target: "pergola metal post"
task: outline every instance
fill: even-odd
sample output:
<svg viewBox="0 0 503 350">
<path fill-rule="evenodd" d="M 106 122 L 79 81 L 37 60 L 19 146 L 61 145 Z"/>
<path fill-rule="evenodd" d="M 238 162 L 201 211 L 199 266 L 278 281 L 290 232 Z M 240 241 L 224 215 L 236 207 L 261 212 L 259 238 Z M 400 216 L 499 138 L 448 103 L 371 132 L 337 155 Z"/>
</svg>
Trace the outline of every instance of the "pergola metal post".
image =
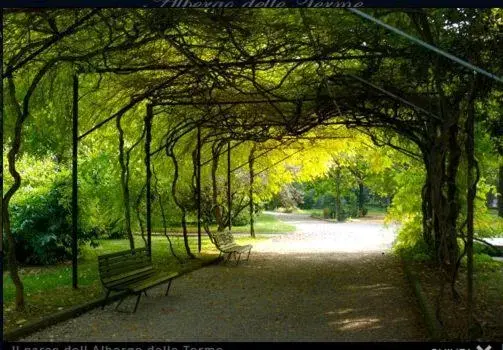
<svg viewBox="0 0 503 350">
<path fill-rule="evenodd" d="M 78 227 L 78 152 L 78 101 L 79 95 L 78 90 L 79 84 L 78 79 L 78 75 L 75 73 L 73 77 L 73 99 L 72 122 L 72 285 L 74 289 L 78 288 L 77 258 L 78 250 L 78 239 L 77 235 Z"/>
<path fill-rule="evenodd" d="M 232 211 L 231 189 L 231 144 L 230 139 L 227 144 L 227 193 L 228 215 L 228 223 L 229 231 L 231 231 L 232 227 L 232 215 L 231 211 Z"/>
<path fill-rule="evenodd" d="M 148 253 L 151 257 L 152 254 L 151 243 L 151 234 L 152 230 L 151 217 L 151 179 L 152 175 L 151 168 L 151 159 L 150 155 L 151 141 L 152 136 L 151 133 L 153 114 L 153 105 L 149 104 L 148 103 L 146 112 L 145 121 L 146 138 L 145 143 L 145 155 L 146 177 L 146 217 L 147 239 L 147 245 Z"/>
<path fill-rule="evenodd" d="M 198 126 L 197 135 L 197 162 L 196 166 L 197 172 L 196 176 L 197 182 L 197 216 L 198 238 L 198 252 L 201 252 L 202 243 L 201 240 L 201 126 Z"/>
</svg>

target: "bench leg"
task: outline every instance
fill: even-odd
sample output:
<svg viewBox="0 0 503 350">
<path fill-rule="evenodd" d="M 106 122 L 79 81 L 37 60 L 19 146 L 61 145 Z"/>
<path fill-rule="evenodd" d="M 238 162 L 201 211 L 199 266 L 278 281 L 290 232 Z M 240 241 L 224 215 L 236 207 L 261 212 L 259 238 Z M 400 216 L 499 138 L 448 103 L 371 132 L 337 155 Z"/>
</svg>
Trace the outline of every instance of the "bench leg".
<svg viewBox="0 0 503 350">
<path fill-rule="evenodd" d="M 168 286 L 166 291 L 165 296 L 167 296 L 169 292 L 171 286 L 172 280 L 169 280 Z"/>
<path fill-rule="evenodd" d="M 106 305 L 106 303 L 111 292 L 109 289 L 106 293 L 105 299 L 102 305 L 102 309 L 101 307 L 102 311 L 105 307 Z"/>
<path fill-rule="evenodd" d="M 128 313 L 135 313 L 137 309 L 142 293 L 141 291 L 137 293 L 137 298 L 135 306 L 133 312 L 128 311 L 124 310 L 120 310 L 119 307 L 122 303 L 129 295 L 126 295 L 120 299 L 119 303 L 116 305 L 115 309 L 117 312 Z"/>
<path fill-rule="evenodd" d="M 236 267 L 239 263 L 241 256 L 241 252 L 240 252 L 237 258 L 236 265 Z"/>
<path fill-rule="evenodd" d="M 145 290 L 142 292 L 146 295 L 144 296 L 148 296 L 147 293 L 147 291 Z"/>
<path fill-rule="evenodd" d="M 119 307 L 125 299 L 127 295 L 126 295 L 122 297 L 117 305 L 116 304 L 115 310 L 118 310 Z"/>
<path fill-rule="evenodd" d="M 251 248 L 248 252 L 248 253 L 246 261 L 248 261 L 250 256 L 251 250 Z"/>
<path fill-rule="evenodd" d="M 138 295 L 134 309 L 133 313 L 135 313 L 137 309 L 141 296 L 142 293 L 140 292 L 139 291 Z"/>
</svg>

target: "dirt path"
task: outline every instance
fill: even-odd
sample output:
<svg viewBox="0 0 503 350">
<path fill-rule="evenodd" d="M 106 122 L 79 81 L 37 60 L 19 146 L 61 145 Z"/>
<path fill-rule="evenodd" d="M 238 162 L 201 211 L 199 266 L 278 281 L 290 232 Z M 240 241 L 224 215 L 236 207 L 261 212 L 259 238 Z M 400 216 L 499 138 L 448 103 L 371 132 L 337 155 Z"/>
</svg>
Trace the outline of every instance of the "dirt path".
<svg viewBox="0 0 503 350">
<path fill-rule="evenodd" d="M 427 336 L 413 293 L 404 276 L 399 262 L 386 252 L 394 238 L 393 230 L 376 223 L 358 223 L 336 224 L 312 219 L 306 216 L 282 214 L 279 218 L 295 225 L 299 231 L 256 244 L 249 262 L 234 266 L 214 265 L 178 278 L 174 283 L 169 297 L 162 297 L 163 288 L 151 290 L 149 298 L 143 298 L 136 314 L 116 313 L 109 305 L 104 311 L 96 309 L 75 319 L 57 325 L 35 334 L 24 340 L 121 341 L 145 340 L 154 341 L 363 341 L 424 340 Z M 130 307 L 134 301 L 132 297 L 127 303 Z"/>
</svg>

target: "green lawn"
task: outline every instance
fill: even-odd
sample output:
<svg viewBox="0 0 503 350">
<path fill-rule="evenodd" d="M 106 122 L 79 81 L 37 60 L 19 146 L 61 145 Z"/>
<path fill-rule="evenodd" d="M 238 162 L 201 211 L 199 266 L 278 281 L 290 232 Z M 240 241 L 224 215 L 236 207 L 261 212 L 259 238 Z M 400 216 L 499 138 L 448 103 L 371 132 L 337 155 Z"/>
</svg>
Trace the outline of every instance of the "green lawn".
<svg viewBox="0 0 503 350">
<path fill-rule="evenodd" d="M 377 207 L 367 207 L 368 212 L 366 216 L 368 217 L 372 216 L 373 217 L 377 216 L 382 217 L 386 214 L 386 210 L 385 208 Z M 304 214 L 308 214 L 314 217 L 323 217 L 323 209 L 298 209 L 294 212 Z"/>
<path fill-rule="evenodd" d="M 278 220 L 274 215 L 267 214 L 263 214 L 258 215 L 254 227 L 256 233 L 260 233 L 264 234 L 271 233 L 282 233 L 291 232 L 295 231 L 295 226 L 288 224 Z M 233 228 L 233 231 L 238 232 L 249 232 L 250 228 L 248 224 L 247 226 Z"/>
<path fill-rule="evenodd" d="M 78 261 L 78 275 L 79 287 L 76 291 L 71 288 L 72 280 L 72 267 L 70 262 L 46 267 L 21 267 L 20 273 L 24 286 L 27 307 L 24 312 L 15 312 L 14 307 L 15 289 L 7 271 L 3 275 L 4 331 L 12 330 L 28 322 L 36 320 L 64 309 L 84 303 L 102 296 L 103 292 L 99 279 L 97 261 L 98 255 L 129 249 L 129 240 L 122 240 L 99 240 L 99 247 L 82 246 Z M 189 236 L 191 251 L 199 258 L 191 261 L 186 257 L 182 236 L 171 236 L 175 252 L 179 256 L 185 261 L 181 265 L 171 254 L 167 239 L 162 235 L 152 237 L 152 253 L 153 263 L 155 267 L 162 270 L 181 271 L 191 270 L 200 266 L 203 262 L 218 257 L 218 251 L 203 231 L 201 254 L 197 254 L 197 236 Z M 240 244 L 252 244 L 258 241 L 268 239 L 267 233 L 293 231 L 294 227 L 280 222 L 272 215 L 262 214 L 258 216 L 255 227 L 258 238 L 254 239 L 246 235 L 235 235 L 236 242 Z M 233 228 L 233 232 L 249 232 L 249 226 Z M 136 247 L 144 246 L 141 236 L 135 236 Z"/>
<path fill-rule="evenodd" d="M 307 214 L 313 216 L 322 217 L 323 215 L 323 209 L 297 209 L 293 212 L 300 214 Z"/>
<path fill-rule="evenodd" d="M 295 229 L 295 227 L 280 221 L 273 215 L 261 213 L 256 216 L 254 227 L 256 233 L 278 233 L 293 232 Z M 250 229 L 250 225 L 243 226 L 237 226 L 231 228 L 234 233 L 249 233 Z M 168 228 L 168 232 L 172 232 L 181 233 L 182 231 L 181 226 L 174 226 Z M 190 233 L 197 233 L 197 226 L 192 224 L 187 226 L 187 231 Z M 154 232 L 162 233 L 164 229 L 160 228 L 154 228 Z M 216 231 L 217 227 L 218 226 L 214 225 L 210 227 L 211 232 Z"/>
</svg>

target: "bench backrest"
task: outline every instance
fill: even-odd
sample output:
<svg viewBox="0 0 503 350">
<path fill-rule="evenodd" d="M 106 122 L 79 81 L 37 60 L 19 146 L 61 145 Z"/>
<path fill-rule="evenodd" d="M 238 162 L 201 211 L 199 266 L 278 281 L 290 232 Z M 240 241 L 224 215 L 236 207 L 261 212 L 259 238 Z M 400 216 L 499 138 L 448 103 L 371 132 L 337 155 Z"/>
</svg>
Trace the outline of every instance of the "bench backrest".
<svg viewBox="0 0 503 350">
<path fill-rule="evenodd" d="M 219 247 L 236 244 L 235 243 L 234 239 L 232 235 L 229 231 L 222 231 L 220 232 L 215 232 L 214 234 L 215 244 Z"/>
<path fill-rule="evenodd" d="M 154 273 L 151 258 L 146 248 L 139 248 L 137 249 L 124 251 L 98 256 L 98 261 L 100 277 L 103 284 L 106 288 L 112 288 L 124 284 L 140 280 Z"/>
</svg>

